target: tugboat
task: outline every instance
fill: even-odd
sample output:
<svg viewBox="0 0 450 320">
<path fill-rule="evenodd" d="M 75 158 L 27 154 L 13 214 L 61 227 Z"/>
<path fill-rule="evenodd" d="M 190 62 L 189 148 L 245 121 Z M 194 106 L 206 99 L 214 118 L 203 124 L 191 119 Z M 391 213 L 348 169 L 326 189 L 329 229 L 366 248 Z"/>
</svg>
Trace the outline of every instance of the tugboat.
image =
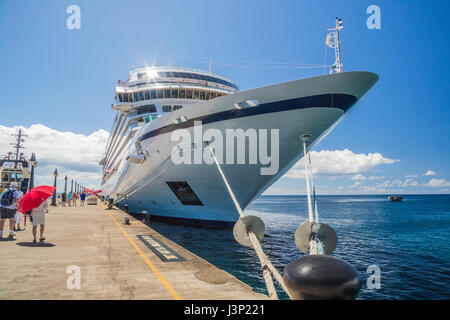
<svg viewBox="0 0 450 320">
<path fill-rule="evenodd" d="M 388 200 L 392 202 L 399 202 L 403 201 L 403 198 L 405 197 L 401 196 L 388 196 Z"/>
<path fill-rule="evenodd" d="M 30 167 L 32 166 L 28 160 L 24 156 L 24 154 L 19 150 L 23 148 L 22 144 L 26 135 L 24 135 L 22 129 L 19 129 L 17 133 L 13 135 L 16 137 L 16 141 L 10 144 L 15 148 L 15 152 L 9 152 L 0 161 L 0 192 L 9 187 L 11 182 L 17 182 L 19 186 L 19 191 L 22 191 L 24 194 L 28 191 L 30 183 Z M 36 161 L 32 161 L 33 163 Z"/>
</svg>

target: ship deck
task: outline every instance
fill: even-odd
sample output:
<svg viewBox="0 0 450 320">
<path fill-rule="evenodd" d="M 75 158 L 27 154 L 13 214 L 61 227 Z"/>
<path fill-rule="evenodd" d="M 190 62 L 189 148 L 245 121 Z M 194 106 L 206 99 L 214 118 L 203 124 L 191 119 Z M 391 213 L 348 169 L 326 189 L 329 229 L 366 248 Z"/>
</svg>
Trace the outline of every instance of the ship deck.
<svg viewBox="0 0 450 320">
<path fill-rule="evenodd" d="M 14 239 L 5 238 L 9 231 L 9 222 L 5 223 L 4 234 L 0 244 L 1 267 L 0 280 L 0 299 L 148 299 L 152 300 L 191 299 L 205 300 L 242 299 L 254 300 L 267 299 L 265 295 L 256 292 L 233 276 L 211 264 L 156 232 L 146 225 L 116 208 L 109 210 L 101 202 L 97 205 L 70 207 L 50 207 L 46 220 L 45 243 L 32 243 L 31 223 L 28 219 L 26 230 L 18 232 Z M 124 223 L 125 217 L 130 217 L 130 225 Z"/>
</svg>

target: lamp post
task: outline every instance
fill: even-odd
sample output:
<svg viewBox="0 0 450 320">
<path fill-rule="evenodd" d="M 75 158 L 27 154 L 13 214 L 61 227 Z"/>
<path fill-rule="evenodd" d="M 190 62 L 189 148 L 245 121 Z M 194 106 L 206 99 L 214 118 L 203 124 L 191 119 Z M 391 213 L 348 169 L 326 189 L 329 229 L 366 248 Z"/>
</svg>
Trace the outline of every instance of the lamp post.
<svg viewBox="0 0 450 320">
<path fill-rule="evenodd" d="M 28 191 L 34 188 L 34 169 L 37 165 L 36 157 L 34 153 L 32 153 L 31 157 L 29 162 L 31 167 L 30 179 Z"/>
<path fill-rule="evenodd" d="M 67 193 L 67 180 L 68 182 L 67 174 L 64 179 L 65 183 L 65 185 L 64 192 Z"/>
<path fill-rule="evenodd" d="M 57 169 L 56 167 L 55 170 L 53 174 L 54 176 L 54 183 L 55 191 L 54 191 L 51 205 L 53 206 L 57 206 L 56 201 L 56 182 L 58 174 Z"/>
<path fill-rule="evenodd" d="M 73 193 L 73 180 L 71 180 L 71 193 Z"/>
</svg>

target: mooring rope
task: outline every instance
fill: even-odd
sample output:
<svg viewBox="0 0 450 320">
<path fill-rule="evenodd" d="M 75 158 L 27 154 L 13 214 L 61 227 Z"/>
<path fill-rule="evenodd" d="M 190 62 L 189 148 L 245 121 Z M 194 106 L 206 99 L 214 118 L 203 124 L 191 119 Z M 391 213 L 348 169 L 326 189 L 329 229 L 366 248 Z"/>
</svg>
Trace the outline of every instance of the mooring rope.
<svg viewBox="0 0 450 320">
<path fill-rule="evenodd" d="M 247 232 L 251 243 L 260 261 L 263 273 L 263 278 L 264 278 L 269 295 L 269 299 L 277 300 L 278 298 L 272 277 L 272 275 L 275 279 L 290 298 L 292 298 L 284 282 L 282 277 L 277 270 L 273 265 L 270 260 L 264 252 L 258 239 L 247 223 L 247 220 L 232 190 L 211 147 L 209 146 L 209 150 L 214 159 L 215 163 L 222 178 L 225 184 L 235 206 L 240 216 L 243 220 L 247 227 Z"/>
</svg>

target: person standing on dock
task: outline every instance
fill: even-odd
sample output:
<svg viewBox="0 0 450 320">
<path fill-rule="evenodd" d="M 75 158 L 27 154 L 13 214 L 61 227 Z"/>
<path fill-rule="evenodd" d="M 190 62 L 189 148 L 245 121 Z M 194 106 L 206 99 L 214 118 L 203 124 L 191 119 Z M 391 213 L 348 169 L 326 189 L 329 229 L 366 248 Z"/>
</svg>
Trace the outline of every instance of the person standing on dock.
<svg viewBox="0 0 450 320">
<path fill-rule="evenodd" d="M 32 217 L 32 227 L 33 225 L 32 231 L 34 239 L 33 238 L 33 243 L 37 242 L 36 238 L 37 232 L 37 227 L 39 224 L 40 228 L 40 236 L 39 241 L 42 242 L 46 239 L 43 236 L 43 235 L 45 228 L 45 212 L 48 208 L 48 204 L 47 200 L 45 200 L 37 207 L 33 209 L 32 209 L 31 213 Z"/>
<path fill-rule="evenodd" d="M 76 201 L 78 196 L 76 192 L 74 193 L 73 194 L 73 206 L 76 206 Z"/>
<path fill-rule="evenodd" d="M 84 206 L 84 204 L 86 196 L 84 192 L 83 191 L 80 195 L 80 198 L 81 206 Z"/>
<path fill-rule="evenodd" d="M 22 213 L 18 211 L 16 211 L 16 213 L 14 217 L 14 231 L 22 231 L 20 227 L 20 225 L 22 218 Z M 22 191 L 19 191 L 20 197 L 19 203 L 23 196 L 24 195 Z M 16 226 L 17 223 L 17 228 Z"/>
<path fill-rule="evenodd" d="M 3 235 L 3 230 L 5 221 L 9 219 L 9 236 L 11 237 L 15 235 L 14 228 L 14 217 L 18 208 L 20 199 L 20 194 L 18 190 L 17 191 L 18 186 L 18 182 L 11 182 L 10 187 L 2 192 L 0 196 L 0 239 Z"/>
<path fill-rule="evenodd" d="M 67 194 L 68 193 L 64 192 L 62 194 L 62 206 L 65 206 L 67 198 Z"/>
<path fill-rule="evenodd" d="M 73 196 L 72 192 L 69 192 L 68 196 L 68 200 L 69 208 L 71 206 L 72 202 Z"/>
</svg>

